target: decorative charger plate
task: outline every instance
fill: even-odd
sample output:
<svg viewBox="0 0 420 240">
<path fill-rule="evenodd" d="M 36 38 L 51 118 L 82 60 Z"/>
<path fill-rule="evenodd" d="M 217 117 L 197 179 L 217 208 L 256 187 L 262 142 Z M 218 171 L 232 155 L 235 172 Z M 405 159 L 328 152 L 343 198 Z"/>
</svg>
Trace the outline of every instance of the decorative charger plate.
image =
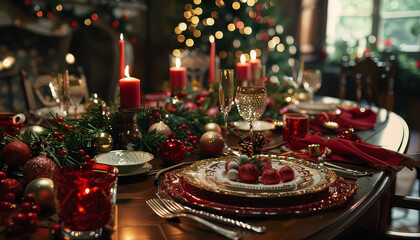
<svg viewBox="0 0 420 240">
<path fill-rule="evenodd" d="M 235 156 L 231 156 L 219 158 L 209 159 L 199 161 L 184 169 L 184 179 L 192 186 L 214 193 L 239 197 L 256 198 L 273 198 L 297 196 L 318 192 L 325 189 L 334 183 L 337 177 L 334 172 L 329 169 L 307 161 L 303 159 L 288 158 L 283 156 L 273 155 L 258 155 L 268 157 L 275 168 L 280 168 L 281 165 L 290 165 L 294 168 L 296 175 L 295 180 L 288 183 L 282 183 L 274 185 L 264 185 L 260 183 L 252 184 L 241 183 L 227 180 L 225 176 L 224 164 L 228 160 L 238 158 Z M 219 171 L 219 173 L 214 172 Z"/>
<path fill-rule="evenodd" d="M 316 115 L 321 113 L 322 112 L 334 111 L 336 108 L 336 104 L 329 104 L 321 102 L 316 102 L 312 103 L 306 102 L 299 102 L 299 104 L 294 105 L 290 105 L 289 104 L 288 109 L 295 112 L 303 113 L 312 115 Z"/>
<path fill-rule="evenodd" d="M 323 191 L 306 195 L 283 198 L 267 198 L 257 202 L 255 198 L 245 198 L 213 193 L 190 185 L 184 178 L 183 170 L 179 169 L 165 174 L 165 177 L 161 183 L 160 191 L 164 191 L 173 197 L 190 206 L 220 213 L 224 215 L 257 217 L 266 216 L 302 215 L 339 208 L 346 205 L 358 188 L 358 186 L 355 181 L 345 179 L 341 177 L 337 177 L 336 181 Z"/>
<path fill-rule="evenodd" d="M 254 121 L 253 130 L 256 131 L 267 131 L 274 130 L 275 128 L 275 124 L 271 122 L 263 121 L 256 121 L 255 123 Z M 246 121 L 237 121 L 233 123 L 238 129 L 244 131 L 248 131 L 250 130 L 249 123 Z"/>
</svg>

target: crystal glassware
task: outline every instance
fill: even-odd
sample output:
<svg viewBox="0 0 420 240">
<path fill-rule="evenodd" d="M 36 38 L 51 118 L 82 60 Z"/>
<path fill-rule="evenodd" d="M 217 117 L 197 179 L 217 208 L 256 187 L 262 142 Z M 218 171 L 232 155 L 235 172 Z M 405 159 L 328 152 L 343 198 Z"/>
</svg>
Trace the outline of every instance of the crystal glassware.
<svg viewBox="0 0 420 240">
<path fill-rule="evenodd" d="M 224 135 L 225 144 L 224 151 L 226 152 L 230 151 L 227 141 L 227 134 L 228 114 L 230 111 L 233 103 L 234 95 L 234 70 L 232 69 L 220 69 L 219 72 L 219 99 L 220 109 L 223 114 L 224 118 L 224 128 L 225 126 Z"/>
<path fill-rule="evenodd" d="M 84 75 L 74 74 L 70 74 L 69 77 L 69 83 L 70 103 L 74 109 L 75 119 L 77 119 L 77 110 L 78 106 L 86 96 L 86 81 L 84 77 Z"/>
<path fill-rule="evenodd" d="M 292 139 L 296 137 L 304 137 L 309 130 L 309 117 L 307 114 L 293 113 L 287 113 L 283 115 L 283 141 L 287 141 Z"/>
<path fill-rule="evenodd" d="M 53 180 L 57 199 L 58 209 L 58 213 L 62 223 L 62 230 L 66 239 L 79 239 L 96 238 L 100 237 L 104 226 L 112 220 L 116 201 L 117 179 L 118 169 L 112 166 L 94 163 L 83 163 L 85 164 L 72 165 L 58 169 L 55 173 Z"/>
<path fill-rule="evenodd" d="M 319 70 L 305 70 L 303 73 L 303 85 L 305 89 L 309 94 L 309 102 L 312 103 L 314 102 L 314 94 L 321 86 L 322 82 L 322 78 L 321 71 Z"/>
<path fill-rule="evenodd" d="M 57 93 L 59 103 L 60 105 L 60 111 L 67 115 L 69 114 L 70 102 L 69 80 L 69 75 L 67 69 L 64 74 L 57 74 L 57 83 L 58 95 Z"/>
<path fill-rule="evenodd" d="M 249 122 L 250 128 L 250 137 L 253 138 L 253 123 L 261 117 L 264 112 L 266 108 L 267 102 L 267 89 L 263 86 L 259 86 L 255 87 L 238 87 L 236 94 L 235 102 L 237 106 L 239 113 L 243 119 Z"/>
</svg>

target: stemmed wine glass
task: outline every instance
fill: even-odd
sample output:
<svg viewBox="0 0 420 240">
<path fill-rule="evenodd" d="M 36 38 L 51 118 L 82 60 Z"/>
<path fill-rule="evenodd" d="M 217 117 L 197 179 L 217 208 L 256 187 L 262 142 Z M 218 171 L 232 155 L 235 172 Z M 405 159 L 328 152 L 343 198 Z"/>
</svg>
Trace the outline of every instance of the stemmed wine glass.
<svg viewBox="0 0 420 240">
<path fill-rule="evenodd" d="M 220 109 L 224 116 L 224 128 L 225 126 L 224 137 L 225 143 L 224 152 L 228 152 L 231 150 L 230 149 L 227 143 L 227 135 L 228 113 L 230 112 L 233 101 L 234 93 L 234 70 L 232 69 L 220 69 L 219 72 L 219 99 Z"/>
<path fill-rule="evenodd" d="M 303 72 L 304 68 L 304 64 L 303 60 L 298 61 L 297 59 L 296 59 L 293 58 L 289 59 L 289 64 L 292 70 L 292 84 L 296 91 L 299 88 L 302 83 Z"/>
<path fill-rule="evenodd" d="M 70 99 L 70 103 L 74 108 L 75 117 L 77 120 L 77 110 L 78 106 L 86 95 L 86 81 L 84 75 L 76 74 L 70 74 L 69 77 L 69 85 Z"/>
<path fill-rule="evenodd" d="M 303 73 L 303 85 L 305 89 L 309 94 L 309 102 L 312 103 L 314 102 L 314 93 L 321 87 L 322 81 L 321 71 L 319 70 L 305 70 Z"/>
<path fill-rule="evenodd" d="M 243 119 L 249 122 L 250 130 L 250 134 L 251 140 L 253 137 L 253 123 L 261 117 L 264 112 L 266 108 L 267 102 L 267 91 L 265 86 L 254 86 L 252 87 L 238 87 L 236 94 L 235 102 L 237 106 L 239 113 Z"/>
</svg>

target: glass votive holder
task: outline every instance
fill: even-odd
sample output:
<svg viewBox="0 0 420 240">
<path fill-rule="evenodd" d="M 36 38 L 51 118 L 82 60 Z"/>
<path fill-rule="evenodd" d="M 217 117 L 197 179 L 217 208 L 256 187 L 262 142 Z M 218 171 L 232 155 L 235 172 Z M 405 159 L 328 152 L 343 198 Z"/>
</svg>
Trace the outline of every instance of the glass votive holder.
<svg viewBox="0 0 420 240">
<path fill-rule="evenodd" d="M 58 207 L 58 213 L 61 220 L 63 236 L 67 239 L 77 239 L 98 238 L 101 236 L 104 226 L 111 221 L 114 216 L 114 212 L 116 200 L 117 181 L 118 169 L 112 166 L 94 163 L 85 163 L 81 164 L 68 166 L 57 170 L 54 177 L 54 186 L 56 194 Z"/>
<path fill-rule="evenodd" d="M 309 130 L 309 117 L 307 114 L 293 113 L 287 113 L 283 115 L 283 141 L 287 141 L 297 137 L 303 137 L 306 135 Z"/>
</svg>

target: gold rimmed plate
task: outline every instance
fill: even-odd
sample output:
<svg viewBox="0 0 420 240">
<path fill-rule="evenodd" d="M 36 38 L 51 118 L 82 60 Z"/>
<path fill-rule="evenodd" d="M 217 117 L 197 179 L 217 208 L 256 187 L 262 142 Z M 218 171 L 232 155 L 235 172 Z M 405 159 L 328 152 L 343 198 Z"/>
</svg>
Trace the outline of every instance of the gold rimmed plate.
<svg viewBox="0 0 420 240">
<path fill-rule="evenodd" d="M 265 121 L 255 121 L 253 127 L 253 131 L 267 131 L 274 130 L 276 126 L 274 123 Z M 244 131 L 248 131 L 250 130 L 249 123 L 246 121 L 238 121 L 234 122 L 234 126 L 235 126 L 240 130 Z"/>
<path fill-rule="evenodd" d="M 223 169 L 220 168 L 219 177 L 215 177 L 213 169 L 222 167 L 227 160 L 237 158 L 236 156 L 232 156 L 203 160 L 199 161 L 184 169 L 183 178 L 190 184 L 195 187 L 219 194 L 241 197 L 256 198 L 272 198 L 298 196 L 318 192 L 325 189 L 335 182 L 336 178 L 335 173 L 326 167 L 322 167 L 302 159 L 287 158 L 287 157 L 275 155 L 262 155 L 270 158 L 274 166 L 289 165 L 298 171 L 296 181 L 289 184 L 285 183 L 277 185 L 264 185 L 257 183 L 253 185 L 243 184 L 236 184 L 225 180 L 223 176 Z"/>
</svg>

